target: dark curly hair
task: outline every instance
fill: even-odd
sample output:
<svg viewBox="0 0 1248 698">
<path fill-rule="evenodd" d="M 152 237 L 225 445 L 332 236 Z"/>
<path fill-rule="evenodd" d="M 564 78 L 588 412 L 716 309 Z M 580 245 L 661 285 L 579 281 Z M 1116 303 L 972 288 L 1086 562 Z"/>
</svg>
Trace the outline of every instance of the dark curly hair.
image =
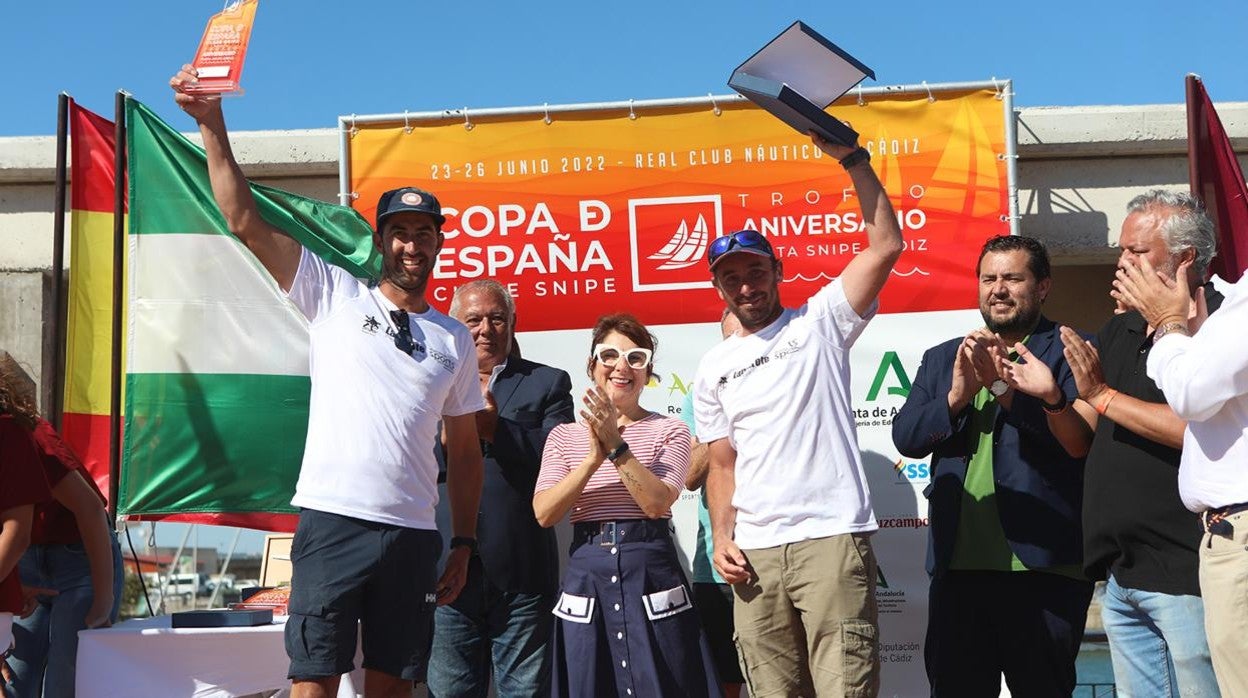
<svg viewBox="0 0 1248 698">
<path fill-rule="evenodd" d="M 19 425 L 29 431 L 33 431 L 39 418 L 38 412 L 33 400 L 33 391 L 29 389 L 30 380 L 14 359 L 6 352 L 0 352 L 0 414 L 11 414 Z"/>
<path fill-rule="evenodd" d="M 1038 282 L 1051 277 L 1051 267 L 1050 260 L 1046 247 L 1039 239 L 1018 235 L 1001 235 L 988 239 L 982 247 L 976 266 L 976 274 L 978 275 L 984 257 L 989 253 L 998 253 L 1024 250 L 1028 256 L 1028 268 Z"/>
</svg>

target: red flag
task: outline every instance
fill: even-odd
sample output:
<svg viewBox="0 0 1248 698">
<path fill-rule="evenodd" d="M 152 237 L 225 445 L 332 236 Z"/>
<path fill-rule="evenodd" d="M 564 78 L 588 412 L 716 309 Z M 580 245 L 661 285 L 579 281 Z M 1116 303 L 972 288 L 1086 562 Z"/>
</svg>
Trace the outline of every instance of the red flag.
<svg viewBox="0 0 1248 698">
<path fill-rule="evenodd" d="M 1229 139 L 1199 76 L 1190 73 L 1186 80 L 1190 192 L 1202 200 L 1214 222 L 1218 233 L 1218 253 L 1211 265 L 1211 271 L 1228 282 L 1234 283 L 1239 279 L 1248 263 L 1248 187 Z"/>
</svg>

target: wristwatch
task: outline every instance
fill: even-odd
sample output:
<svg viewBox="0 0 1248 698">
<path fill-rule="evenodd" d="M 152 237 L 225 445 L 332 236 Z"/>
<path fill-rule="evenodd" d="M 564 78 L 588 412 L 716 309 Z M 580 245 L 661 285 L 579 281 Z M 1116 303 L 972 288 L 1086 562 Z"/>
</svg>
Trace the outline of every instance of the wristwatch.
<svg viewBox="0 0 1248 698">
<path fill-rule="evenodd" d="M 989 390 L 992 395 L 996 397 L 1002 397 L 1009 389 L 1009 385 L 1002 378 L 996 378 L 989 386 Z"/>
<path fill-rule="evenodd" d="M 1055 415 L 1063 413 L 1069 406 L 1069 401 L 1065 393 L 1059 390 L 1059 398 L 1056 403 L 1050 404 L 1041 399 L 1042 408 L 1046 413 Z"/>
<path fill-rule="evenodd" d="M 626 441 L 622 441 L 619 445 L 606 454 L 606 459 L 614 463 L 622 456 L 629 451 L 629 446 Z"/>
<path fill-rule="evenodd" d="M 470 555 L 475 555 L 478 551 L 478 546 L 477 541 L 474 537 L 459 536 L 451 537 L 450 546 L 451 549 L 462 546 L 468 548 Z"/>
<path fill-rule="evenodd" d="M 858 147 L 847 156 L 839 160 L 843 168 L 848 169 L 858 164 L 865 162 L 870 162 L 870 152 L 862 147 Z"/>
</svg>

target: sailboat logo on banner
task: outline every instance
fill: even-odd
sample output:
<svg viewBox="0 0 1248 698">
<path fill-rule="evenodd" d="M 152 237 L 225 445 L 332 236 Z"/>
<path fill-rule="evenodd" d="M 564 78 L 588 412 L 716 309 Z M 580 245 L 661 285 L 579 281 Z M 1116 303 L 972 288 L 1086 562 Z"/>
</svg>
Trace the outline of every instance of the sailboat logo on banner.
<svg viewBox="0 0 1248 698">
<path fill-rule="evenodd" d="M 708 235 L 707 225 L 704 216 L 699 215 L 691 231 L 685 219 L 681 221 L 680 226 L 664 247 L 654 254 L 649 255 L 649 259 L 663 260 L 662 264 L 658 266 L 658 270 L 681 269 L 699 263 L 706 251 Z"/>
<path fill-rule="evenodd" d="M 634 199 L 629 200 L 630 251 L 634 292 L 711 288 L 710 276 L 705 265 L 705 256 L 709 241 L 722 235 L 722 203 L 720 195 L 703 195 Z"/>
</svg>

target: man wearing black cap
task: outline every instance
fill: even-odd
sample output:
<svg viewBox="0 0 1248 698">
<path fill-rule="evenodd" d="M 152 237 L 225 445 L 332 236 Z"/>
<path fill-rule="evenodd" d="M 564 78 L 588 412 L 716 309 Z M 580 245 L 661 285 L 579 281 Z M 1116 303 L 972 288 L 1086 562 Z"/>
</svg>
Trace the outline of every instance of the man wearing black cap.
<svg viewBox="0 0 1248 698">
<path fill-rule="evenodd" d="M 474 413 L 485 408 L 478 385 L 475 347 L 467 328 L 430 307 L 424 293 L 443 240 L 441 206 L 433 195 L 412 187 L 385 192 L 378 203 L 374 240 L 384 261 L 381 282 L 372 286 L 329 264 L 262 219 L 229 144 L 219 98 L 190 95 L 181 89 L 196 80 L 195 69 L 186 65 L 171 81 L 177 103 L 196 120 L 203 138 L 214 196 L 231 232 L 250 249 L 309 322 L 311 391 L 307 442 L 293 504 L 302 510 L 292 549 L 293 578 L 286 637 L 293 697 L 335 696 L 340 675 L 352 669 L 358 626 L 362 631 L 367 696 L 409 696 L 413 681 L 424 680 L 432 631 L 434 605 L 451 602 L 463 587 L 474 540 L 483 469 Z M 439 421 L 444 423 L 453 529 L 452 549 L 440 580 L 435 575 L 442 542 L 435 524 L 438 467 L 434 456 Z"/>
<path fill-rule="evenodd" d="M 869 245 L 846 266 L 844 272 L 797 309 L 785 309 L 780 302 L 781 265 L 764 235 L 742 230 L 712 242 L 708 256 L 715 287 L 742 328 L 706 354 L 698 367 L 694 389 L 698 438 L 709 444 L 710 468 L 706 483 L 714 543 L 713 565 L 735 589 L 734 619 L 743 670 L 752 695 L 875 696 L 879 686 L 878 619 L 875 597 L 876 563 L 868 536 L 877 529 L 858 448 L 849 392 L 849 350 L 877 309 L 877 297 L 904 245 L 895 212 L 863 149 L 837 146 L 815 138 L 815 143 L 844 166 L 860 199 Z"/>
</svg>

